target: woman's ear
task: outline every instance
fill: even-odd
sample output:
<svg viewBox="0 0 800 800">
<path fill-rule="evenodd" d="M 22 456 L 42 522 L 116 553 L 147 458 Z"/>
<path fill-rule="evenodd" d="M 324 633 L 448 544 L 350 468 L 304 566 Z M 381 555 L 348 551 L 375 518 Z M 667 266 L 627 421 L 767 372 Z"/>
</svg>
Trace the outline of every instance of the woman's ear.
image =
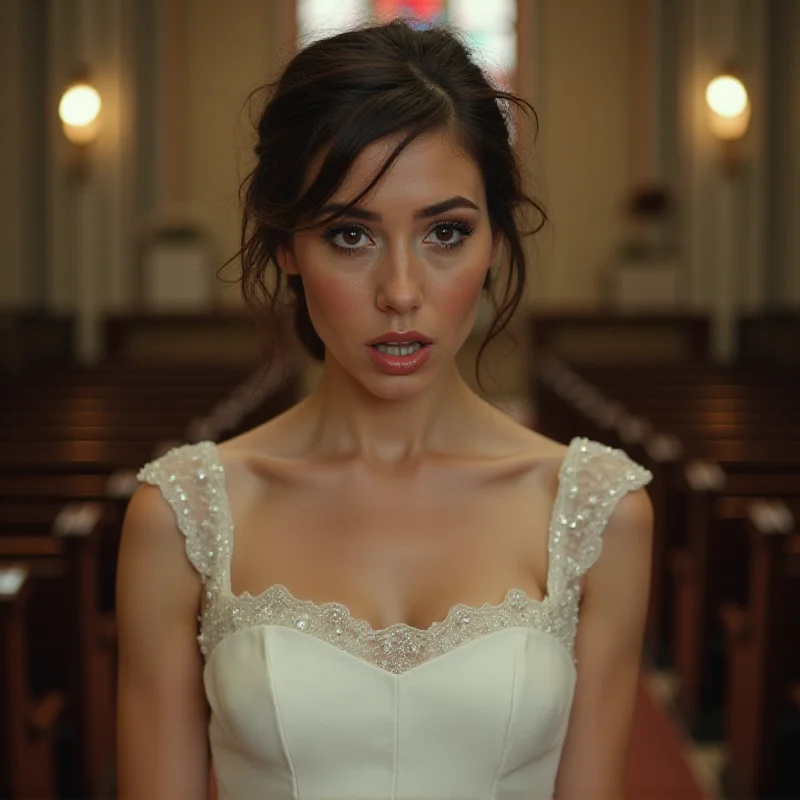
<svg viewBox="0 0 800 800">
<path fill-rule="evenodd" d="M 295 275 L 299 274 L 299 270 L 295 256 L 291 248 L 286 246 L 280 245 L 276 250 L 276 261 L 279 268 L 287 275 Z"/>
</svg>

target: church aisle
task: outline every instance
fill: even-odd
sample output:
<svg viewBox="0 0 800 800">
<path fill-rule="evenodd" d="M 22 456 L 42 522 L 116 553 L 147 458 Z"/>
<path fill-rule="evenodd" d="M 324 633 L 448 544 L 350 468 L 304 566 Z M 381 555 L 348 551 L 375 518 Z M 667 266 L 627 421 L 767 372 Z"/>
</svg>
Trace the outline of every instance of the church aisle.
<svg viewBox="0 0 800 800">
<path fill-rule="evenodd" d="M 691 767 L 691 742 L 687 740 L 651 687 L 650 676 L 643 673 L 639 686 L 633 733 L 628 765 L 627 800 L 717 800 L 715 796 Z"/>
</svg>

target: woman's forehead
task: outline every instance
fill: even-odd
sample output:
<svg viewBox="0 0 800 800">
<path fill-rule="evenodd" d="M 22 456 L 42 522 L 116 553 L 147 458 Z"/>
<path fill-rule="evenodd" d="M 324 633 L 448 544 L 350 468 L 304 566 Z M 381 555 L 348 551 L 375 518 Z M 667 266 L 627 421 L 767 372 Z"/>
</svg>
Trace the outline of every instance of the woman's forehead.
<svg viewBox="0 0 800 800">
<path fill-rule="evenodd" d="M 483 182 L 479 169 L 472 159 L 459 145 L 450 134 L 439 131 L 422 133 L 407 145 L 368 194 L 359 201 L 359 206 L 406 204 L 418 202 L 422 206 L 453 195 L 462 195 L 471 199 L 478 205 L 483 201 Z M 330 203 L 346 203 L 359 194 L 374 178 L 404 136 L 399 135 L 375 141 L 363 149 L 350 167 L 341 184 L 330 199 Z M 327 149 L 311 161 L 305 189 L 316 176 L 326 155 Z"/>
</svg>

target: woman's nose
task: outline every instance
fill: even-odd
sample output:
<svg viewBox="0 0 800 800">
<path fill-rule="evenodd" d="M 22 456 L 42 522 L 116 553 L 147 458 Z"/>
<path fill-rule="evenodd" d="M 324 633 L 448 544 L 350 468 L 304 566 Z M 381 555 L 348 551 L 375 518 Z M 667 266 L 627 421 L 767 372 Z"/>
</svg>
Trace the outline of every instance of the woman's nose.
<svg viewBox="0 0 800 800">
<path fill-rule="evenodd" d="M 419 307 L 422 301 L 422 278 L 420 266 L 416 264 L 414 256 L 406 255 L 391 255 L 381 271 L 377 287 L 376 304 L 381 311 L 392 310 L 399 313 L 404 313 Z"/>
</svg>

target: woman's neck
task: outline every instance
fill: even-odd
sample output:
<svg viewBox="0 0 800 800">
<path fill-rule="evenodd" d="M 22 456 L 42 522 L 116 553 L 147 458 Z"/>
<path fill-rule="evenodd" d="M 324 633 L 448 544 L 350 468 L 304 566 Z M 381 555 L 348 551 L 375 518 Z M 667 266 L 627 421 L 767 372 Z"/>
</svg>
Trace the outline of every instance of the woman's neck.
<svg viewBox="0 0 800 800">
<path fill-rule="evenodd" d="M 370 464 L 396 467 L 420 462 L 426 454 L 454 452 L 463 447 L 465 438 L 483 403 L 467 385 L 454 364 L 433 383 L 413 395 L 396 399 L 379 398 L 339 367 L 326 363 L 319 383 L 302 404 L 304 420 L 314 432 L 315 449 L 322 456 L 356 458 Z"/>
</svg>

